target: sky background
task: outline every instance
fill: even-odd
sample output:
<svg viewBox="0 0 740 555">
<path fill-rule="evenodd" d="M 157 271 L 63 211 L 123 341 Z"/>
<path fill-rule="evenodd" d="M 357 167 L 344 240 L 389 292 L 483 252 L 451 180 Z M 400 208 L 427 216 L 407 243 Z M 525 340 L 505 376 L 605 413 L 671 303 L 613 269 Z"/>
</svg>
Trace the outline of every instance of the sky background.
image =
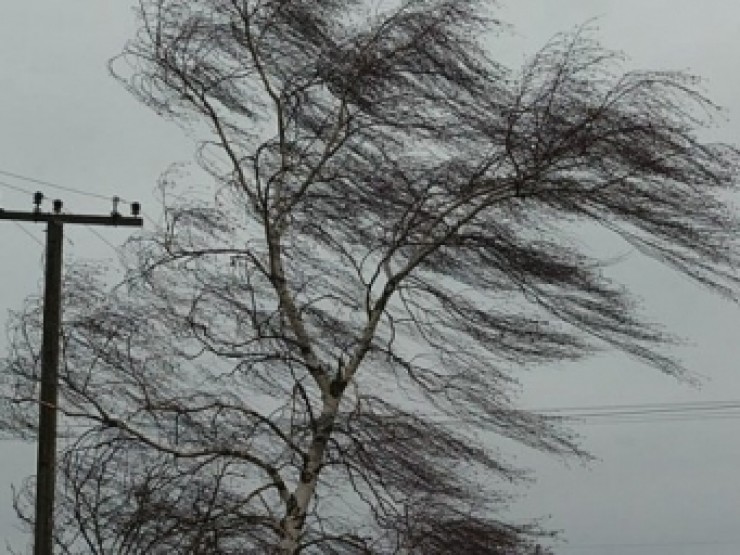
<svg viewBox="0 0 740 555">
<path fill-rule="evenodd" d="M 135 29 L 129 1 L 74 0 L 69 2 L 0 2 L 0 208 L 31 209 L 30 195 L 12 189 L 43 190 L 48 197 L 60 197 L 71 212 L 107 213 L 110 202 L 23 181 L 1 172 L 21 174 L 101 195 L 143 201 L 144 211 L 156 219 L 158 212 L 153 193 L 158 175 L 174 162 L 192 160 L 193 142 L 177 127 L 160 119 L 130 96 L 106 71 L 107 60 L 116 54 Z M 597 460 L 589 464 L 553 459 L 527 451 L 515 450 L 516 462 L 531 469 L 536 478 L 510 510 L 516 517 L 545 517 L 544 525 L 565 531 L 557 554 L 632 555 L 734 555 L 740 552 L 740 502 L 738 418 L 709 419 L 704 412 L 678 421 L 592 419 L 573 425 Z M 618 244 L 603 243 L 606 254 L 626 256 L 612 271 L 636 292 L 647 315 L 689 341 L 675 352 L 702 381 L 700 388 L 659 374 L 624 357 L 609 355 L 575 366 L 550 367 L 523 375 L 522 407 L 543 408 L 740 400 L 740 380 L 736 368 L 740 309 Z M 517 66 L 553 35 L 595 18 L 595 34 L 605 46 L 625 52 L 630 68 L 683 69 L 705 77 L 705 90 L 714 101 L 727 108 L 727 121 L 706 136 L 735 143 L 740 135 L 740 4 L 733 0 L 511 0 L 501 5 L 499 17 L 514 26 L 511 35 L 490 43 L 492 56 Z M 43 228 L 0 221 L 0 325 L 4 325 L 6 311 L 20 307 L 23 297 L 39 291 L 43 269 Z M 11 486 L 35 470 L 35 445 L 6 441 L 0 443 L 0 539 L 19 541 L 11 505 Z M 129 235 L 128 229 L 67 227 L 66 259 L 115 257 L 111 244 L 118 245 Z M 8 342 L 0 336 L 0 355 Z"/>
</svg>

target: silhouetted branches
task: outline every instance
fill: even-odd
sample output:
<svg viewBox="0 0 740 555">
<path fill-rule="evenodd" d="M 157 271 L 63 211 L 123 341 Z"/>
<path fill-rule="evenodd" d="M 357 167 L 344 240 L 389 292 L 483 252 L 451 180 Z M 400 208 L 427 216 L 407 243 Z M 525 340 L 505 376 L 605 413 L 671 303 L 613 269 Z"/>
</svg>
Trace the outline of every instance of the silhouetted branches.
<svg viewBox="0 0 740 555">
<path fill-rule="evenodd" d="M 589 226 L 603 226 L 646 254 L 734 299 L 737 283 L 737 220 L 722 196 L 736 187 L 738 152 L 731 146 L 701 143 L 696 134 L 717 109 L 697 92 L 695 79 L 677 72 L 621 72 L 619 57 L 598 47 L 587 30 L 554 38 L 517 73 L 487 58 L 481 33 L 497 28 L 483 1 L 407 0 L 378 6 L 347 0 L 140 0 L 140 31 L 112 66 L 116 75 L 142 102 L 205 138 L 198 160 L 219 186 L 214 200 L 200 201 L 164 189 L 163 227 L 129 243 L 126 284 L 112 289 L 82 269 L 67 275 L 59 410 L 64 431 L 58 543 L 64 553 L 146 554 L 354 554 L 531 553 L 541 532 L 536 525 L 505 523 L 500 485 L 523 477 L 474 431 L 487 430 L 554 454 L 584 455 L 558 420 L 518 409 L 511 403 L 522 367 L 580 359 L 604 348 L 617 348 L 666 373 L 683 376 L 683 368 L 661 350 L 673 339 L 642 318 L 628 292 L 604 273 L 605 261 L 591 256 L 573 237 Z M 33 303 L 15 320 L 12 351 L 5 364 L 3 429 L 18 435 L 33 433 L 37 376 L 38 314 Z"/>
</svg>

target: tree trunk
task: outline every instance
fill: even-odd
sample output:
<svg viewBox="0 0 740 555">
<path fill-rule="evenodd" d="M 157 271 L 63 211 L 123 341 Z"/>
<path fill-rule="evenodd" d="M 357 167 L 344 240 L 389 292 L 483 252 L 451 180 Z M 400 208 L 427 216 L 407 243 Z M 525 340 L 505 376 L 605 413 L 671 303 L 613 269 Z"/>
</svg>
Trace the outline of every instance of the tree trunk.
<svg viewBox="0 0 740 555">
<path fill-rule="evenodd" d="M 281 523 L 282 535 L 278 551 L 282 555 L 293 555 L 297 552 L 300 542 L 300 537 L 309 505 L 315 493 L 318 477 L 324 458 L 327 444 L 332 431 L 339 404 L 339 397 L 325 394 L 323 411 L 316 424 L 316 431 L 303 466 L 299 483 L 295 490 L 291 495 L 285 516 Z"/>
</svg>

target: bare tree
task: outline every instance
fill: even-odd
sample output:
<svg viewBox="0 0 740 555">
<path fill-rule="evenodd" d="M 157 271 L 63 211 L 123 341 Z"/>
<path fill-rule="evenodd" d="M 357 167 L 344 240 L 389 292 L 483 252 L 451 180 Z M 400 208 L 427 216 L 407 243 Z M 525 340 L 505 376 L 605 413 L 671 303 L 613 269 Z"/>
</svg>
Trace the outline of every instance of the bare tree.
<svg viewBox="0 0 740 555">
<path fill-rule="evenodd" d="M 204 139 L 198 160 L 219 186 L 213 200 L 176 195 L 165 177 L 163 227 L 129 244 L 126 283 L 112 289 L 83 268 L 67 275 L 60 405 L 65 431 L 61 472 L 58 544 L 63 553 L 128 554 L 353 554 L 533 553 L 541 531 L 536 524 L 506 524 L 501 484 L 523 478 L 475 433 L 488 430 L 549 453 L 584 455 L 560 421 L 516 408 L 512 400 L 522 368 L 585 357 L 602 348 L 619 349 L 668 374 L 683 375 L 683 368 L 664 351 L 671 338 L 638 315 L 632 298 L 574 238 L 590 225 L 606 228 L 639 250 L 731 298 L 737 285 L 737 218 L 725 205 L 737 182 L 738 152 L 730 146 L 700 143 L 696 133 L 713 119 L 716 108 L 696 91 L 696 80 L 679 72 L 621 72 L 619 56 L 603 50 L 583 31 L 554 38 L 520 71 L 509 70 L 488 57 L 481 41 L 499 28 L 487 2 L 467 0 L 405 0 L 388 4 L 343 0 L 140 0 L 140 31 L 113 65 L 117 75 L 142 102 Z M 33 434 L 39 319 L 31 304 L 16 320 L 13 348 L 5 364 L 3 424 L 17 434 Z"/>
</svg>

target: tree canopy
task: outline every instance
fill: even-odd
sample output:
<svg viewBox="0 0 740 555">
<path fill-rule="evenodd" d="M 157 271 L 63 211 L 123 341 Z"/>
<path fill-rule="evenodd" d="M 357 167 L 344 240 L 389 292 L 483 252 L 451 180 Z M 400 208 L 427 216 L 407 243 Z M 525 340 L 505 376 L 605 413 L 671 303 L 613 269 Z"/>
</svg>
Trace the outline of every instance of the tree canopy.
<svg viewBox="0 0 740 555">
<path fill-rule="evenodd" d="M 436 554 L 533 553 L 542 530 L 534 523 L 507 523 L 500 485 L 523 476 L 475 432 L 491 431 L 549 453 L 583 455 L 570 431 L 559 420 L 516 407 L 517 378 L 525 367 L 582 359 L 605 347 L 622 351 L 665 373 L 681 376 L 685 369 L 666 352 L 672 337 L 641 317 L 629 292 L 605 273 L 608 260 L 586 250 L 576 237 L 591 226 L 603 227 L 647 255 L 734 299 L 738 281 L 738 219 L 726 201 L 738 185 L 738 151 L 730 145 L 705 143 L 698 137 L 718 113 L 691 75 L 661 71 L 623 71 L 621 57 L 600 47 L 587 28 L 555 37 L 519 70 L 491 60 L 487 49 L 499 28 L 492 2 L 467 0 L 406 0 L 382 3 L 344 0 L 140 0 L 140 30 L 112 65 L 115 75 L 141 101 L 203 140 L 196 159 L 218 186 L 212 199 L 177 193 L 177 172 L 164 175 L 162 225 L 128 243 L 125 281 L 112 289 L 88 267 L 67 272 L 59 410 L 63 429 L 58 545 L 62 553 L 293 554 Z M 16 435 L 34 435 L 40 330 L 38 304 L 32 302 L 16 318 L 13 348 L 4 363 L 2 426 Z"/>
</svg>

